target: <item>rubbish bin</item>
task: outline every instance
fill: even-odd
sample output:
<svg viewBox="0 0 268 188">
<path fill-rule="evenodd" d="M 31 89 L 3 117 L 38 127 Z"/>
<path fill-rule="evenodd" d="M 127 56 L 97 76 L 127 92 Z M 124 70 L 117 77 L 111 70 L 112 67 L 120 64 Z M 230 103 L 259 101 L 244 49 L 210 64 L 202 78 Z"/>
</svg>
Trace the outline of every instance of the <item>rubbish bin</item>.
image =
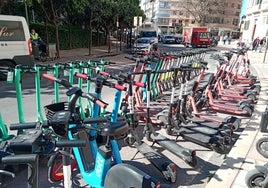
<svg viewBox="0 0 268 188">
<path fill-rule="evenodd" d="M 56 57 L 56 44 L 54 43 L 49 43 L 49 56 L 50 58 L 55 59 Z"/>
</svg>

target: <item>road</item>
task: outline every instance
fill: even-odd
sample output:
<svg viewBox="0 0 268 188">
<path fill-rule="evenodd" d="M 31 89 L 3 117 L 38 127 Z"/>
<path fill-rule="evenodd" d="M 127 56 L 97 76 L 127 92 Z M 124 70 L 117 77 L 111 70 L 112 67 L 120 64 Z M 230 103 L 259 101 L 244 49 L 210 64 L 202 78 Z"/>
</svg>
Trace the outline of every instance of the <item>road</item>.
<svg viewBox="0 0 268 188">
<path fill-rule="evenodd" d="M 171 186 L 175 187 L 203 188 L 209 179 L 222 163 L 224 159 L 225 155 L 221 155 L 215 152 L 194 143 L 185 141 L 179 138 L 177 143 L 187 148 L 195 149 L 197 152 L 198 164 L 195 168 L 189 167 L 186 163 L 176 156 L 163 148 L 156 144 L 152 147 L 156 150 L 167 156 L 169 158 L 178 166 L 177 182 Z M 4 121 L 7 125 L 18 122 L 16 95 L 14 84 L 1 83 L 0 90 L 0 102 L 1 112 Z M 135 148 L 127 146 L 122 142 L 120 142 L 122 159 L 127 163 L 132 164 L 165 183 L 167 183 L 156 169 L 139 153 L 133 158 L 136 152 Z M 25 75 L 22 82 L 23 92 L 23 100 L 25 119 L 27 121 L 35 121 L 37 118 L 36 109 L 34 79 L 33 75 Z M 49 81 L 42 80 L 41 100 L 42 105 L 49 104 L 53 101 L 54 97 L 53 88 L 53 84 Z M 39 178 L 39 185 L 41 188 L 50 187 L 61 187 L 62 183 L 50 183 L 47 179 L 47 173 L 46 160 L 40 161 Z M 127 71 L 131 69 L 133 62 L 126 60 L 121 56 L 110 57 L 111 60 L 116 61 L 124 61 L 128 63 L 120 63 L 120 65 L 115 65 L 111 66 L 106 70 L 111 71 L 116 71 L 120 70 Z M 25 187 L 27 170 L 23 170 L 25 171 L 18 173 L 14 181 L 6 183 L 4 187 L 18 187 L 16 188 Z M 113 102 L 114 94 L 113 90 L 108 88 L 104 87 L 103 96 L 102 98 L 109 103 L 108 110 L 111 110 Z M 159 50 L 172 51 L 182 50 L 185 48 L 181 45 L 169 45 L 159 44 Z M 210 58 L 210 53 L 214 53 L 216 51 L 212 51 L 207 54 L 205 58 L 209 62 L 208 66 L 210 71 L 214 71 L 216 65 L 216 61 Z M 74 178 L 76 183 L 75 187 L 87 187 L 86 185 L 78 174 Z M 164 129 L 158 131 L 158 132 L 172 139 L 176 138 L 166 135 Z M 59 93 L 63 98 L 65 95 L 65 90 L 61 88 Z M 142 125 L 138 127 L 138 132 L 142 135 L 143 127 Z M 243 118 L 242 124 L 246 124 L 249 119 Z"/>
</svg>

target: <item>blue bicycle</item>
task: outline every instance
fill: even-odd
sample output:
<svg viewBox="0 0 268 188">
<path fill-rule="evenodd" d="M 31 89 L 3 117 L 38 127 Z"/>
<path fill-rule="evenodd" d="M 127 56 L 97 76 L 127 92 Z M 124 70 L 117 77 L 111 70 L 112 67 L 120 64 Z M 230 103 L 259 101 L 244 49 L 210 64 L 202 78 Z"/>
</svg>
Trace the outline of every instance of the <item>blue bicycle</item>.
<svg viewBox="0 0 268 188">
<path fill-rule="evenodd" d="M 58 116 L 58 132 L 56 133 L 64 137 L 68 137 L 69 140 L 74 140 L 78 139 L 87 141 L 87 146 L 82 148 L 74 147 L 73 149 L 75 158 L 77 161 L 80 172 L 84 180 L 89 186 L 99 188 L 107 187 L 112 188 L 123 188 L 127 187 L 146 188 L 153 187 L 151 188 L 162 187 L 159 181 L 131 165 L 118 163 L 120 162 L 113 159 L 117 156 L 112 153 L 119 153 L 119 159 L 121 159 L 119 151 L 113 152 L 119 148 L 114 147 L 117 138 L 121 137 L 121 135 L 125 134 L 129 131 L 129 127 L 125 121 L 117 121 L 111 122 L 106 118 L 100 117 L 86 118 L 83 120 L 80 119 L 79 112 L 77 109 L 76 103 L 79 97 L 83 97 L 90 98 L 102 106 L 104 107 L 108 104 L 103 103 L 94 95 L 87 93 L 83 93 L 81 89 L 77 87 L 72 87 L 68 81 L 63 79 L 58 79 L 45 73 L 43 76 L 48 79 L 56 82 L 68 89 L 66 94 L 71 97 L 67 110 L 62 109 L 55 112 L 54 116 Z M 106 140 L 105 144 L 98 145 L 96 141 L 96 134 L 102 135 Z M 64 173 L 64 179 L 66 174 L 70 174 L 70 171 Z M 48 111 L 50 106 L 47 106 Z M 108 83 L 107 79 L 105 83 Z"/>
</svg>

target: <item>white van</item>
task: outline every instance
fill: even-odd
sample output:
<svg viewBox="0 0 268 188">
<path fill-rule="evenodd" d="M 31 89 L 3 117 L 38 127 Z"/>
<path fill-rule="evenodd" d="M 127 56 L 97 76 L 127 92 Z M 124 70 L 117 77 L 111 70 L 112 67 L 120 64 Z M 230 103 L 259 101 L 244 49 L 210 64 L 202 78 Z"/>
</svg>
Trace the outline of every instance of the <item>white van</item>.
<svg viewBox="0 0 268 188">
<path fill-rule="evenodd" d="M 20 64 L 22 65 L 33 66 L 34 62 L 33 62 L 31 41 L 29 29 L 26 21 L 24 17 L 18 16 L 4 15 L 0 15 L 0 66 L 4 66 L 13 67 Z"/>
</svg>

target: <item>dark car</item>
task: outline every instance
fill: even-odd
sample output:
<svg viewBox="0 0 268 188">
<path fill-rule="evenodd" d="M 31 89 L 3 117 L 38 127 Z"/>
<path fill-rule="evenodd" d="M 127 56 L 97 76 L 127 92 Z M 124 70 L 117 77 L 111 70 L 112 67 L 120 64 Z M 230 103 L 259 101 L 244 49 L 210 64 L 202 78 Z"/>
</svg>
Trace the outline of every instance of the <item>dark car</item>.
<svg viewBox="0 0 268 188">
<path fill-rule="evenodd" d="M 162 42 L 165 44 L 174 44 L 175 42 L 175 37 L 170 35 L 164 35 L 162 39 Z"/>
<path fill-rule="evenodd" d="M 176 35 L 178 36 L 174 36 L 175 40 L 175 43 L 178 44 L 182 44 L 183 42 L 183 36 L 181 35 Z"/>
</svg>

